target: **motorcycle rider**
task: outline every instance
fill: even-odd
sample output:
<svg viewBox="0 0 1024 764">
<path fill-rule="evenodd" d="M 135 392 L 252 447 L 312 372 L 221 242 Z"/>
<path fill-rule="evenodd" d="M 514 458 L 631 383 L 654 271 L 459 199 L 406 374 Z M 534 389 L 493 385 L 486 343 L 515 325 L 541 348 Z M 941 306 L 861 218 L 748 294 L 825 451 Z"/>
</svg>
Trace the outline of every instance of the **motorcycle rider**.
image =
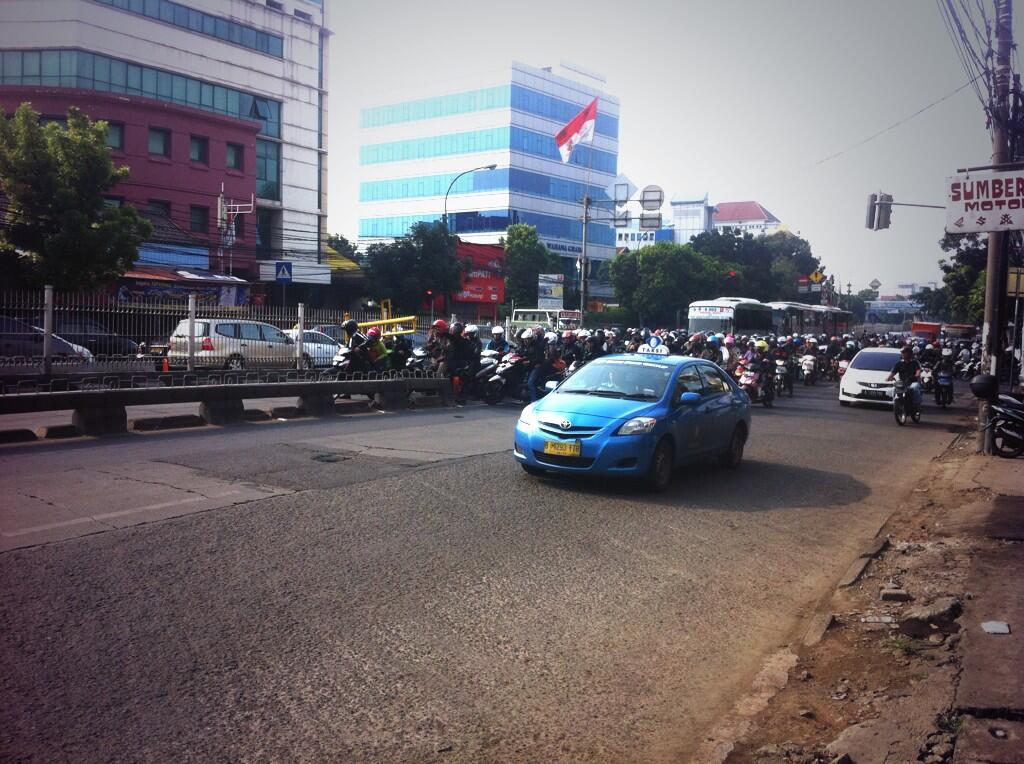
<svg viewBox="0 0 1024 764">
<path fill-rule="evenodd" d="M 839 355 L 839 361 L 851 361 L 858 351 L 854 341 L 850 340 L 846 342 L 844 347 Z"/>
<path fill-rule="evenodd" d="M 567 330 L 562 333 L 562 341 L 560 350 L 562 359 L 568 367 L 579 358 L 580 350 L 576 343 L 576 338 L 574 332 L 570 330 Z"/>
<path fill-rule="evenodd" d="M 449 340 L 446 362 L 448 376 L 452 383 L 456 404 L 465 405 L 467 391 L 463 382 L 464 375 L 471 368 L 474 356 L 474 349 L 471 341 L 464 336 L 464 326 L 459 322 L 454 322 L 449 329 Z"/>
<path fill-rule="evenodd" d="M 774 373 L 774 362 L 782 360 L 784 367 L 784 381 L 785 389 L 791 396 L 793 391 L 793 381 L 791 363 L 791 354 L 788 346 L 789 338 L 784 338 L 771 350 L 771 359 Z"/>
<path fill-rule="evenodd" d="M 379 327 L 372 327 L 367 331 L 366 338 L 366 342 L 364 346 L 371 366 L 376 371 L 380 371 L 387 368 L 389 361 L 389 357 L 387 349 L 381 338 L 381 331 Z"/>
<path fill-rule="evenodd" d="M 505 331 L 503 327 L 499 326 L 494 326 L 491 330 L 491 339 L 488 343 L 486 348 L 487 350 L 496 351 L 501 355 L 508 354 L 510 347 L 508 342 L 505 338 Z"/>
<path fill-rule="evenodd" d="M 921 364 L 916 360 L 911 346 L 904 346 L 901 351 L 901 359 L 896 363 L 886 380 L 891 382 L 897 375 L 907 387 L 915 410 L 920 411 L 923 395 L 919 379 L 921 372 Z"/>
<path fill-rule="evenodd" d="M 725 337 L 722 349 L 722 359 L 720 364 L 731 376 L 734 372 L 739 362 L 739 356 L 735 348 L 735 339 L 731 334 Z"/>
<path fill-rule="evenodd" d="M 434 360 L 436 372 L 442 376 L 448 376 L 448 359 L 450 352 L 451 339 L 449 333 L 449 324 L 443 319 L 437 319 L 432 324 L 425 347 L 427 351 Z"/>
</svg>

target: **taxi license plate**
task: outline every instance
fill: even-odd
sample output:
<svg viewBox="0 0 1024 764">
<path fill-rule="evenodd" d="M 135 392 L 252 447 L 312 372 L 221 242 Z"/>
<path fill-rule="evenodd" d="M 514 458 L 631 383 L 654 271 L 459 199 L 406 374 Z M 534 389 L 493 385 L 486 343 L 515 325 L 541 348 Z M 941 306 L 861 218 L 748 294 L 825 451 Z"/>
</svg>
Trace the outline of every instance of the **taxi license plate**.
<svg viewBox="0 0 1024 764">
<path fill-rule="evenodd" d="M 885 390 L 866 390 L 865 393 L 866 397 L 877 399 L 886 399 L 890 397 Z"/>
<path fill-rule="evenodd" d="M 573 441 L 545 441 L 544 446 L 544 453 L 553 455 L 573 457 L 579 457 L 581 454 L 581 440 Z"/>
</svg>

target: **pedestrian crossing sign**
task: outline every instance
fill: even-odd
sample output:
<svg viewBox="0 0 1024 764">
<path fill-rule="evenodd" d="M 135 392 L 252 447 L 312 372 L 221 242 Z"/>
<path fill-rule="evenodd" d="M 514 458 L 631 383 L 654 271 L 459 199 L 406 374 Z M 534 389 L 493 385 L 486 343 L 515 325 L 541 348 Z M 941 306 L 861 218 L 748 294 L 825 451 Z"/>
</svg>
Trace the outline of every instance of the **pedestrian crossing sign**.
<svg viewBox="0 0 1024 764">
<path fill-rule="evenodd" d="M 288 261 L 275 261 L 275 280 L 279 283 L 292 283 L 292 262 Z"/>
</svg>

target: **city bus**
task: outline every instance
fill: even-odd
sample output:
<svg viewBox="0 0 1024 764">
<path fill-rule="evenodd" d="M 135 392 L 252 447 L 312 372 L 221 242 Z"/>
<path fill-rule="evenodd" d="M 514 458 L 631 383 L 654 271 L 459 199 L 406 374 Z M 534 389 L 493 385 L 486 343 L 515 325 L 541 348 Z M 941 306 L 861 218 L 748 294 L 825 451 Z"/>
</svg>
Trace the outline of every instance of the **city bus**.
<svg viewBox="0 0 1024 764">
<path fill-rule="evenodd" d="M 711 332 L 737 335 L 767 335 L 772 332 L 772 308 L 754 299 L 743 298 L 721 297 L 713 300 L 692 302 L 688 309 L 688 332 L 692 334 L 698 332 Z"/>
<path fill-rule="evenodd" d="M 540 326 L 546 330 L 552 330 L 560 332 L 570 329 L 574 330 L 580 328 L 581 315 L 579 311 L 556 309 L 534 308 L 516 308 L 513 312 L 510 324 L 510 330 L 520 332 L 524 329 Z"/>
<path fill-rule="evenodd" d="M 851 313 L 834 306 L 813 305 L 789 302 L 772 302 L 767 304 L 772 308 L 772 323 L 774 331 L 777 335 L 806 334 L 837 336 L 848 332 L 852 317 Z"/>
</svg>

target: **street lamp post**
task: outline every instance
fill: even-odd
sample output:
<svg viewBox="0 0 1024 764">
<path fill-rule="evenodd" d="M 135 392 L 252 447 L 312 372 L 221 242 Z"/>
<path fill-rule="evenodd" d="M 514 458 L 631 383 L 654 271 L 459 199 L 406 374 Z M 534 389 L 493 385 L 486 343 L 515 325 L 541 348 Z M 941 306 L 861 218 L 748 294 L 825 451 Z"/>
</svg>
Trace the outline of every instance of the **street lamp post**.
<svg viewBox="0 0 1024 764">
<path fill-rule="evenodd" d="M 454 177 L 447 190 L 444 197 L 444 211 L 443 220 L 445 225 L 446 235 L 450 230 L 447 209 L 447 204 L 449 193 L 458 179 L 463 176 L 470 173 L 481 170 L 494 170 L 498 167 L 495 163 L 489 165 L 476 167 L 462 172 Z"/>
</svg>

